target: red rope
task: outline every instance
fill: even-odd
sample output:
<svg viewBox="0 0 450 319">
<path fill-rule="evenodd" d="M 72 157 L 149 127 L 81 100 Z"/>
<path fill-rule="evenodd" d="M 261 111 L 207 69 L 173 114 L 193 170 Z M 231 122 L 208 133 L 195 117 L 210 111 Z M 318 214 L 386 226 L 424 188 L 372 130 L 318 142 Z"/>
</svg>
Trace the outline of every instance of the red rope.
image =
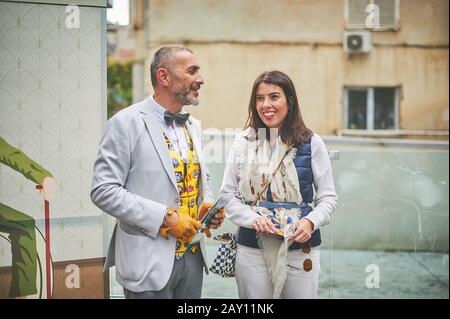
<svg viewBox="0 0 450 319">
<path fill-rule="evenodd" d="M 45 235 L 46 241 L 45 239 L 46 245 L 46 282 L 47 294 L 47 298 L 50 299 L 52 298 L 51 280 L 50 261 L 51 261 L 50 256 L 50 221 L 49 202 L 46 200 L 44 201 L 45 205 Z"/>
</svg>

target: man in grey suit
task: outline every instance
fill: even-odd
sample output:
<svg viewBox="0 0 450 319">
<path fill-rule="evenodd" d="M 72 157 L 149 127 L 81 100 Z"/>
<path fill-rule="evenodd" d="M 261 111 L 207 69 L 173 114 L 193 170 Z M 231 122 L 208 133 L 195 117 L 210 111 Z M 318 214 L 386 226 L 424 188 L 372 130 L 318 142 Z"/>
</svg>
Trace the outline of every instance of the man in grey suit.
<svg viewBox="0 0 450 319">
<path fill-rule="evenodd" d="M 150 70 L 154 95 L 119 112 L 107 122 L 102 139 L 98 156 L 94 165 L 91 199 L 98 207 L 118 220 L 106 255 L 105 268 L 116 265 L 116 279 L 124 287 L 125 298 L 201 298 L 203 269 L 207 272 L 206 251 L 203 238 L 199 244 L 187 246 L 200 227 L 199 219 L 211 207 L 212 191 L 206 166 L 202 160 L 201 131 L 199 122 L 181 109 L 185 105 L 198 105 L 199 89 L 203 83 L 198 62 L 190 49 L 178 47 L 163 47 L 157 51 L 153 57 Z M 214 216 L 211 227 L 216 229 L 223 221 L 223 210 Z"/>
</svg>

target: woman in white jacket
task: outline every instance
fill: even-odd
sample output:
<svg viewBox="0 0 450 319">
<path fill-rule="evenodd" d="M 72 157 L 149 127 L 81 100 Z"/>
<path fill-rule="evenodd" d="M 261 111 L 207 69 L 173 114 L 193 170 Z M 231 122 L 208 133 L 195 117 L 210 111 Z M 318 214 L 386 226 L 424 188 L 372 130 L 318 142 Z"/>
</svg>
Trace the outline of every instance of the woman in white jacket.
<svg viewBox="0 0 450 319">
<path fill-rule="evenodd" d="M 325 144 L 319 136 L 306 127 L 302 118 L 294 85 L 287 75 L 279 71 L 271 71 L 260 74 L 254 82 L 249 104 L 249 114 L 245 131 L 235 136 L 226 166 L 220 194 L 231 193 L 235 196 L 226 207 L 227 217 L 234 223 L 239 226 L 237 234 L 236 280 L 240 298 L 316 298 L 317 294 L 320 268 L 319 246 L 321 242 L 319 228 L 329 223 L 331 214 L 335 210 L 337 198 L 335 191 L 330 162 Z"/>
</svg>

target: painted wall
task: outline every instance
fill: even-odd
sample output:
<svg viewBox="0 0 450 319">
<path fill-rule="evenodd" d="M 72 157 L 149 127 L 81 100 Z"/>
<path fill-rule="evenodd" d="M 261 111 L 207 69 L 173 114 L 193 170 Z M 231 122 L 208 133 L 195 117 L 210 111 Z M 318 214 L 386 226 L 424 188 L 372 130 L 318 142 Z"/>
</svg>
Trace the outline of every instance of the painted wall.
<svg viewBox="0 0 450 319">
<path fill-rule="evenodd" d="M 241 1 L 227 0 L 196 0 L 189 2 L 181 0 L 166 1 L 162 0 L 147 0 L 150 4 L 147 8 L 149 31 L 146 38 L 151 42 L 179 42 L 188 40 L 194 42 L 230 41 L 237 42 L 294 42 L 340 44 L 345 23 L 344 13 L 345 1 L 327 0 L 316 1 L 312 0 L 267 0 L 261 1 L 245 0 Z M 442 0 L 400 0 L 400 32 L 379 32 L 374 40 L 377 43 L 391 43 L 396 44 L 403 43 L 413 45 L 448 45 L 448 1 Z"/>
<path fill-rule="evenodd" d="M 52 261 L 60 265 L 72 260 L 99 260 L 104 256 L 103 215 L 91 202 L 89 195 L 93 163 L 97 153 L 102 127 L 106 117 L 105 87 L 106 83 L 106 9 L 95 7 L 80 7 L 80 28 L 68 28 L 66 6 L 1 2 L 0 9 L 0 135 L 9 144 L 17 148 L 51 173 L 56 181 L 57 191 L 54 198 L 50 203 L 50 242 Z M 0 202 L 30 216 L 35 219 L 37 229 L 44 234 L 44 198 L 35 188 L 36 184 L 6 165 L 0 165 Z M 8 267 L 11 263 L 11 251 L 7 236 L 0 237 L 0 267 Z M 96 262 L 100 270 L 100 276 L 92 276 L 103 296 L 101 262 Z M 65 284 L 63 282 L 54 282 L 55 288 Z M 61 281 L 65 276 L 58 275 Z"/>
</svg>

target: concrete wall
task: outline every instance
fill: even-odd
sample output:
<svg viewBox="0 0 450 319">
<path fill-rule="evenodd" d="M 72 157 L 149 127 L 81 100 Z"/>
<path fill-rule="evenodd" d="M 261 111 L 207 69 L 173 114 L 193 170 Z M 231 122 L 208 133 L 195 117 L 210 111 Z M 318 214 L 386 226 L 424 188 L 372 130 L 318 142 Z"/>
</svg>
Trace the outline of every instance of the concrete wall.
<svg viewBox="0 0 450 319">
<path fill-rule="evenodd" d="M 343 86 L 400 86 L 402 95 L 400 102 L 400 128 L 406 130 L 448 130 L 448 1 L 424 1 L 416 0 L 400 1 L 400 31 L 372 32 L 373 49 L 370 54 L 350 57 L 342 50 L 342 35 L 345 28 L 344 1 L 327 0 L 319 1 L 271 1 L 231 1 L 199 0 L 194 1 L 150 1 L 147 6 L 145 39 L 147 48 L 146 71 L 149 67 L 149 58 L 160 46 L 170 44 L 183 44 L 193 49 L 202 68 L 205 84 L 200 92 L 201 104 L 197 107 L 188 109 L 196 116 L 202 119 L 204 127 L 216 127 L 222 129 L 229 127 L 241 127 L 245 122 L 249 97 L 252 84 L 257 75 L 264 70 L 280 69 L 290 75 L 297 87 L 301 107 L 307 124 L 314 130 L 322 134 L 334 134 L 343 127 Z M 145 85 L 148 95 L 152 92 L 148 71 L 146 73 Z"/>
</svg>

